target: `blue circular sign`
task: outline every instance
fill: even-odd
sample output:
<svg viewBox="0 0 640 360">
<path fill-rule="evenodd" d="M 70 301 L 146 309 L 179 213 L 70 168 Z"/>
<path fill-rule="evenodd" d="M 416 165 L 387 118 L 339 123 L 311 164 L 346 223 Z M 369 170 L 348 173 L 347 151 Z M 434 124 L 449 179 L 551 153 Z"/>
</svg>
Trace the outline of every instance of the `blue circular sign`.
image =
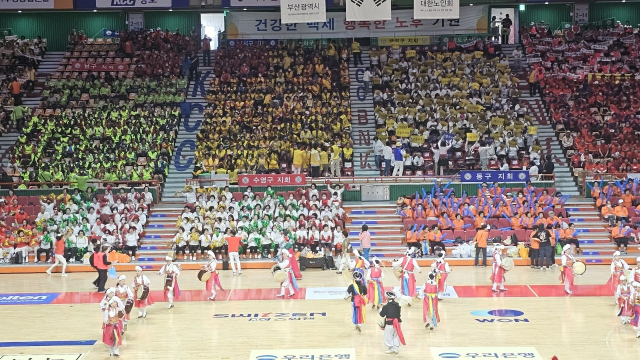
<svg viewBox="0 0 640 360">
<path fill-rule="evenodd" d="M 471 315 L 475 316 L 484 317 L 518 317 L 524 315 L 524 312 L 516 310 L 508 309 L 497 309 L 495 310 L 483 310 L 471 311 Z"/>
</svg>

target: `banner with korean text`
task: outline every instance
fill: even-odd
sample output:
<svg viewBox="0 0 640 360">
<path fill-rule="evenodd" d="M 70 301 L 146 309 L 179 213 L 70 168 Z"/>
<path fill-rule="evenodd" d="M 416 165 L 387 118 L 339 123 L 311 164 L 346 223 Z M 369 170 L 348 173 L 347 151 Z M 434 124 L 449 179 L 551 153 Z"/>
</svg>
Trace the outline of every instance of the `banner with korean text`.
<svg viewBox="0 0 640 360">
<path fill-rule="evenodd" d="M 488 6 L 465 6 L 460 9 L 460 19 L 434 19 L 426 20 L 414 18 L 413 10 L 394 10 L 391 14 L 391 20 L 359 21 L 348 21 L 345 12 L 327 12 L 325 22 L 315 22 L 284 24 L 280 18 L 280 14 L 276 12 L 229 12 L 225 18 L 227 39 L 249 39 L 253 40 L 268 39 L 305 39 L 367 37 L 404 37 L 432 35 L 488 33 L 486 15 L 489 11 Z"/>
<path fill-rule="evenodd" d="M 322 22 L 326 22 L 326 4 L 325 0 L 281 0 L 281 19 L 283 24 L 303 23 Z"/>
<path fill-rule="evenodd" d="M 306 178 L 305 174 L 263 174 L 259 175 L 238 175 L 238 186 L 279 186 L 294 185 L 298 186 L 305 185 L 306 181 Z"/>
<path fill-rule="evenodd" d="M 346 17 L 347 21 L 363 21 L 386 20 L 391 20 L 391 0 L 346 0 Z"/>
<path fill-rule="evenodd" d="M 414 0 L 414 19 L 458 19 L 460 16 L 460 0 Z"/>
<path fill-rule="evenodd" d="M 461 182 L 465 183 L 472 182 L 500 182 L 525 182 L 529 180 L 529 172 L 525 170 L 499 171 L 494 171 L 490 170 L 488 171 L 461 171 L 460 174 Z"/>
</svg>

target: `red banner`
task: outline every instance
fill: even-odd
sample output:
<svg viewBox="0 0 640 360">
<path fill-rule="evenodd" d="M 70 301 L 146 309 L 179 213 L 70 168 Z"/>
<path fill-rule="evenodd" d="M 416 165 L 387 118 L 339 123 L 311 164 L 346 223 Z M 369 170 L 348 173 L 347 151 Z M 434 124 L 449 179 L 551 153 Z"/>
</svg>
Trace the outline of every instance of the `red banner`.
<svg viewBox="0 0 640 360">
<path fill-rule="evenodd" d="M 87 71 L 110 72 L 120 72 L 129 70 L 129 64 L 112 64 L 114 63 L 109 64 L 101 63 L 103 64 L 91 63 L 84 63 L 74 62 L 70 64 L 74 72 L 75 71 Z"/>
<path fill-rule="evenodd" d="M 297 185 L 301 186 L 306 184 L 306 178 L 305 174 L 265 174 L 261 175 L 238 175 L 238 186 L 276 186 L 293 185 Z"/>
</svg>

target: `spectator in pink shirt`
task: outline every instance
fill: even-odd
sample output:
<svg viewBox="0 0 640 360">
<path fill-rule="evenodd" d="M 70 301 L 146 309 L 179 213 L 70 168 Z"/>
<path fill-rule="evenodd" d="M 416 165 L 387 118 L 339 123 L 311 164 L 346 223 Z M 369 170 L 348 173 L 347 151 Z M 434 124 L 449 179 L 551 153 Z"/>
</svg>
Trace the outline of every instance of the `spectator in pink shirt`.
<svg viewBox="0 0 640 360">
<path fill-rule="evenodd" d="M 369 261 L 369 254 L 371 247 L 371 236 L 369 232 L 368 231 L 368 225 L 364 224 L 363 226 L 362 224 L 362 230 L 359 235 L 360 245 L 360 246 L 362 250 L 362 256 L 366 259 L 365 260 Z"/>
</svg>

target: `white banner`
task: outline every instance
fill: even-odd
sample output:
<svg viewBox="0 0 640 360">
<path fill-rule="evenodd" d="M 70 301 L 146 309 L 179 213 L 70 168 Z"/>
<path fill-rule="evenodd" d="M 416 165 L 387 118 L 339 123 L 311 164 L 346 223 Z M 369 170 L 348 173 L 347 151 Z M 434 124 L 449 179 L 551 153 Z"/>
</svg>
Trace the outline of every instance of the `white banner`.
<svg viewBox="0 0 640 360">
<path fill-rule="evenodd" d="M 96 7 L 99 8 L 170 8 L 172 5 L 172 0 L 96 0 Z"/>
<path fill-rule="evenodd" d="M 430 347 L 432 359 L 436 360 L 447 359 L 462 359 L 481 358 L 525 360 L 545 360 L 537 351 L 535 347 L 506 347 L 491 346 L 487 347 Z"/>
<path fill-rule="evenodd" d="M 580 24 L 584 24 L 588 23 L 589 4 L 574 4 L 574 12 L 573 17 L 575 22 L 576 21 Z"/>
<path fill-rule="evenodd" d="M 280 0 L 230 0 L 230 6 L 233 7 L 274 7 L 280 5 Z"/>
<path fill-rule="evenodd" d="M 281 15 L 282 23 L 286 24 L 299 23 L 324 22 L 326 21 L 326 0 L 281 0 Z"/>
<path fill-rule="evenodd" d="M 138 31 L 144 29 L 144 14 L 142 13 L 129 13 L 129 31 Z"/>
<path fill-rule="evenodd" d="M 442 19 L 422 20 L 413 18 L 413 10 L 396 10 L 391 12 L 391 20 L 363 21 L 347 21 L 345 12 L 328 12 L 326 22 L 318 22 L 291 24 L 283 24 L 278 12 L 229 12 L 225 18 L 227 35 L 228 39 L 251 39 L 249 40 L 342 38 L 359 37 L 395 37 L 437 35 L 487 33 L 486 13 L 488 13 L 488 6 L 465 6 L 460 9 L 460 19 Z"/>
<path fill-rule="evenodd" d="M 391 0 L 346 0 L 346 17 L 347 21 L 363 21 L 386 20 L 391 20 Z"/>
<path fill-rule="evenodd" d="M 306 288 L 305 300 L 343 300 L 347 295 L 346 288 L 342 287 L 331 287 L 315 288 Z"/>
<path fill-rule="evenodd" d="M 414 0 L 414 19 L 458 19 L 460 15 L 460 0 Z"/>
<path fill-rule="evenodd" d="M 0 11 L 4 10 L 39 9 L 54 9 L 54 0 L 0 0 Z"/>
</svg>

